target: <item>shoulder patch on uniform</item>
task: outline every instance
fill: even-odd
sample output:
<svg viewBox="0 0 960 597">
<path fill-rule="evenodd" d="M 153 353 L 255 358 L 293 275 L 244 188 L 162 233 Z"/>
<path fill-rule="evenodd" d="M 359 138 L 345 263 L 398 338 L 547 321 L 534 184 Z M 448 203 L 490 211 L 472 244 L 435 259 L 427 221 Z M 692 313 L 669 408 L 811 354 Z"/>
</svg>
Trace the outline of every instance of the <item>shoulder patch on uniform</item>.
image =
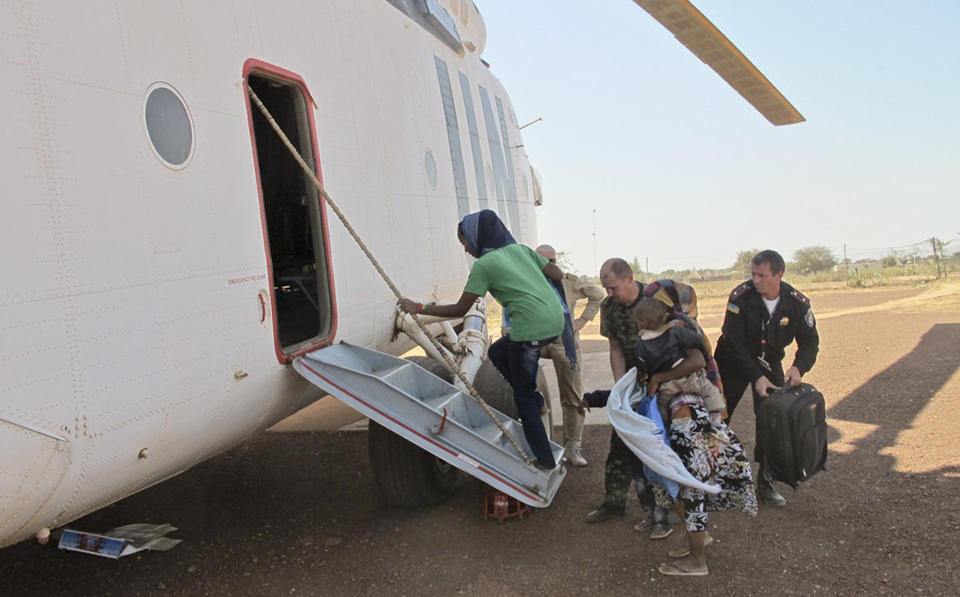
<svg viewBox="0 0 960 597">
<path fill-rule="evenodd" d="M 794 288 L 791 292 L 791 296 L 799 302 L 805 305 L 810 305 L 810 299 Z"/>
<path fill-rule="evenodd" d="M 737 305 L 731 302 L 729 302 L 727 306 L 727 311 L 738 315 L 740 311 L 740 307 Z"/>
<path fill-rule="evenodd" d="M 813 328 L 815 325 L 815 318 L 812 309 L 809 307 L 804 317 L 804 321 L 808 327 Z"/>
<path fill-rule="evenodd" d="M 729 296 L 729 300 L 731 303 L 742 295 L 748 290 L 753 289 L 752 282 L 748 280 L 735 287 Z"/>
</svg>

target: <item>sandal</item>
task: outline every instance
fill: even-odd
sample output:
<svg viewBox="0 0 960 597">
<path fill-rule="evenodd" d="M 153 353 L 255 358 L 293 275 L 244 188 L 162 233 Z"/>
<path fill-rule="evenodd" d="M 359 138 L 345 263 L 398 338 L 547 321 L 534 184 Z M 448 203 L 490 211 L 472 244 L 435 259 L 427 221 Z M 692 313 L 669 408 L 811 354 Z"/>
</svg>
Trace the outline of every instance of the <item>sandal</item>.
<svg viewBox="0 0 960 597">
<path fill-rule="evenodd" d="M 671 563 L 664 563 L 659 566 L 658 571 L 662 574 L 670 576 L 704 576 L 708 575 L 708 569 L 706 568 L 702 570 L 685 570 Z"/>
<path fill-rule="evenodd" d="M 661 540 L 666 538 L 670 536 L 674 531 L 674 529 L 668 526 L 655 526 L 650 534 L 649 538 L 652 540 Z"/>
</svg>

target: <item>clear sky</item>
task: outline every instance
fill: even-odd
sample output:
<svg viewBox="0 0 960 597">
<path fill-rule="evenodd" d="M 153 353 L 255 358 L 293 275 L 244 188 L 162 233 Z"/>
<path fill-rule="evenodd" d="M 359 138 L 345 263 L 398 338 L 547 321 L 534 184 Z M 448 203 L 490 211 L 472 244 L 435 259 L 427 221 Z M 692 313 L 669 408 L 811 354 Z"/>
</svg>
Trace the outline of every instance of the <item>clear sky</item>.
<svg viewBox="0 0 960 597">
<path fill-rule="evenodd" d="M 789 260 L 797 248 L 826 245 L 840 258 L 846 242 L 848 258 L 882 257 L 888 250 L 935 236 L 947 242 L 960 234 L 960 2 L 952 0 L 807 0 L 801 3 L 764 0 L 694 0 L 694 4 L 749 58 L 808 121 L 775 128 L 632 0 L 475 0 L 487 26 L 486 60 L 507 89 L 521 124 L 540 117 L 544 120 L 523 130 L 524 149 L 541 176 L 545 200 L 538 212 L 539 240 L 569 253 L 576 270 L 593 275 L 595 261 L 613 256 L 649 261 L 650 270 L 729 267 L 740 249 L 776 248 Z M 947 254 L 960 249 L 960 240 L 947 248 Z"/>
</svg>

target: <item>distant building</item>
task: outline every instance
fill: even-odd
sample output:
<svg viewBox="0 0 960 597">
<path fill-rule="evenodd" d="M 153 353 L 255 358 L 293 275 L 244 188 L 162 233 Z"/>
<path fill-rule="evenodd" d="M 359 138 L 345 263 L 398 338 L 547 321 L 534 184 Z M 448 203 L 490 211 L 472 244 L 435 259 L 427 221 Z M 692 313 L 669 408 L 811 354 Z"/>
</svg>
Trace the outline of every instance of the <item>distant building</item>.
<svg viewBox="0 0 960 597">
<path fill-rule="evenodd" d="M 841 264 L 834 265 L 833 271 L 843 271 L 846 266 L 847 272 L 857 272 L 878 271 L 882 270 L 883 266 L 882 262 L 878 260 L 864 260 L 853 263 L 850 263 L 845 266 Z"/>
</svg>

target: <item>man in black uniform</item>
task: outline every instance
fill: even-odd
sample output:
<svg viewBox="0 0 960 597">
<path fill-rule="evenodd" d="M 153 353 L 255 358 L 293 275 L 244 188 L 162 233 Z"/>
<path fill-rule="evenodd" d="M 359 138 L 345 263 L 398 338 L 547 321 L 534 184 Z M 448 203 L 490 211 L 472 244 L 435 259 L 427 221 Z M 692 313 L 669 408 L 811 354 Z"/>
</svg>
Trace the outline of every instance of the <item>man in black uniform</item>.
<svg viewBox="0 0 960 597">
<path fill-rule="evenodd" d="M 764 250 L 753 257 L 751 270 L 752 279 L 737 286 L 730 295 L 715 355 L 727 401 L 728 417 L 732 416 L 739 401 L 748 391 L 752 393 L 755 413 L 767 394 L 789 383 L 791 387 L 800 385 L 802 376 L 813 367 L 819 348 L 819 339 L 809 299 L 782 280 L 785 266 L 783 258 L 776 251 Z M 761 468 L 757 482 L 757 496 L 766 503 L 777 507 L 786 505 L 786 500 L 774 487 Z M 784 372 L 782 366 L 784 348 L 795 340 L 798 346 L 792 366 Z M 754 458 L 760 461 L 759 446 Z"/>
</svg>

